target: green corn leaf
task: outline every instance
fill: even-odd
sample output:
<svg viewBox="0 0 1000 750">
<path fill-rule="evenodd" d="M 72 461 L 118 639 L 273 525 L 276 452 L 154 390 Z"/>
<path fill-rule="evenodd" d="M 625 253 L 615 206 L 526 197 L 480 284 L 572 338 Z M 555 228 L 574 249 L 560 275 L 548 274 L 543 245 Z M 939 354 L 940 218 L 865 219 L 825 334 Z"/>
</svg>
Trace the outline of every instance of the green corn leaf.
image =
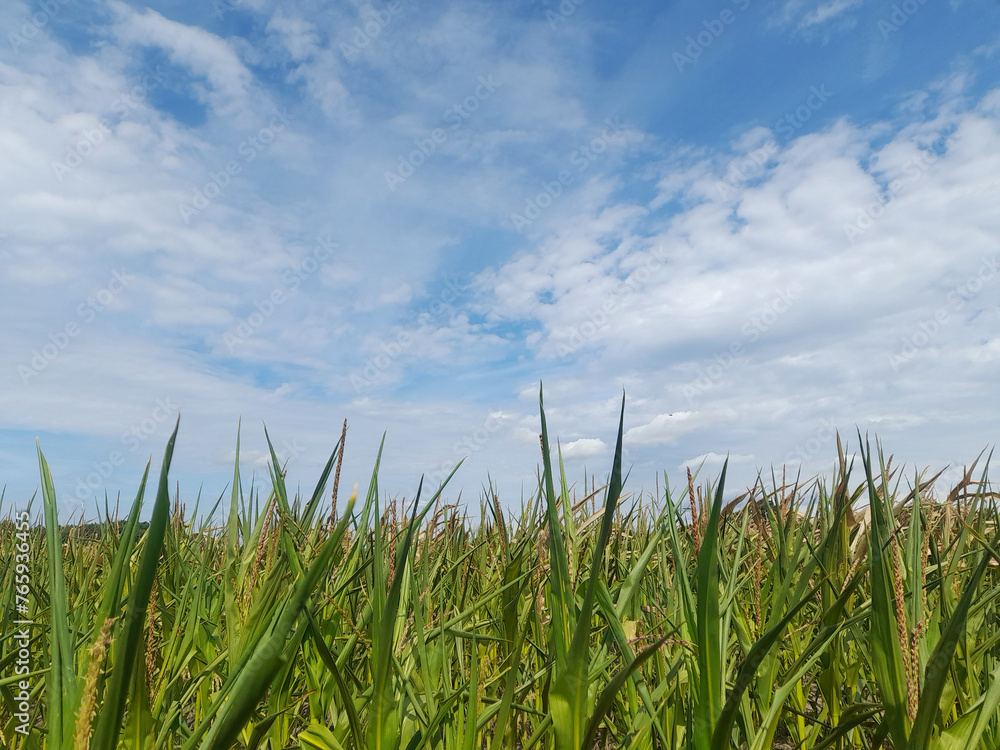
<svg viewBox="0 0 1000 750">
<path fill-rule="evenodd" d="M 544 410 L 543 392 L 540 386 L 539 399 L 545 504 L 549 536 L 549 548 L 551 571 L 551 580 L 550 584 L 553 601 L 551 606 L 552 628 L 551 636 L 557 665 L 565 665 L 571 639 L 575 595 L 572 589 L 567 556 L 555 493 L 547 427 Z"/>
<path fill-rule="evenodd" d="M 697 561 L 697 612 L 698 672 L 697 695 L 694 711 L 694 743 L 697 750 L 710 750 L 714 729 L 722 708 L 724 693 L 724 682 L 720 619 L 720 585 L 718 551 L 720 515 L 722 507 L 724 486 L 728 465 L 728 458 L 722 468 Z"/>
<path fill-rule="evenodd" d="M 933 728 L 938 717 L 939 703 L 945 684 L 950 678 L 950 667 L 958 644 L 965 634 L 968 613 L 978 588 L 978 584 L 992 557 L 989 552 L 984 552 L 971 577 L 965 584 L 965 591 L 943 630 L 936 647 L 928 660 L 924 678 L 924 684 L 919 700 L 917 714 L 909 740 L 907 750 L 928 750 L 933 736 Z"/>
<path fill-rule="evenodd" d="M 46 693 L 48 700 L 49 715 L 48 720 L 49 740 L 53 747 L 59 749 L 67 747 L 71 741 L 74 715 L 79 699 L 72 645 L 73 641 L 72 627 L 68 615 L 61 536 L 59 526 L 57 501 L 50 470 L 39 446 L 36 442 L 41 477 L 49 576 L 48 584 L 50 607 L 50 668 Z"/>
<path fill-rule="evenodd" d="M 886 711 L 884 721 L 896 746 L 905 747 L 910 731 L 909 721 L 906 677 L 897 626 L 896 598 L 894 591 L 892 550 L 890 546 L 893 531 L 885 501 L 873 479 L 872 456 L 870 448 L 863 456 L 870 502 L 872 522 L 869 534 L 869 564 L 872 592 L 871 654 L 874 674 Z M 888 491 L 883 462 L 883 475 L 882 488 Z"/>
<path fill-rule="evenodd" d="M 632 675 L 646 660 L 653 656 L 667 639 L 667 637 L 661 637 L 641 652 L 627 665 L 615 674 L 599 695 L 585 731 L 580 750 L 589 750 L 594 747 L 598 729 L 610 711 L 617 694 Z"/>
<path fill-rule="evenodd" d="M 761 663 L 781 638 L 790 622 L 812 599 L 811 595 L 803 598 L 789 610 L 779 622 L 755 642 L 738 668 L 734 684 L 721 711 L 713 733 L 711 746 L 713 750 L 727 750 L 730 745 L 730 737 L 744 691 L 749 687 Z M 813 594 L 818 590 L 818 586 L 813 589 Z"/>
<path fill-rule="evenodd" d="M 126 709 L 130 680 L 134 675 L 134 667 L 143 649 L 142 637 L 147 610 L 169 520 L 169 486 L 168 475 L 179 425 L 179 418 L 167 443 L 162 464 L 157 493 L 136 578 L 129 593 L 128 602 L 123 620 L 116 625 L 116 655 L 91 743 L 92 750 L 109 750 L 115 747 Z"/>
<path fill-rule="evenodd" d="M 622 485 L 622 473 L 621 469 L 623 445 L 624 394 L 613 466 L 606 496 L 603 518 L 591 564 L 591 569 L 582 606 L 576 622 L 566 661 L 562 666 L 557 662 L 557 672 L 549 696 L 557 748 L 577 750 L 581 746 L 591 712 L 589 673 L 591 657 L 589 644 L 593 611 L 597 588 L 603 569 L 604 554 L 611 531 Z"/>
<path fill-rule="evenodd" d="M 278 672 L 290 656 L 286 649 L 286 642 L 291 634 L 293 642 L 297 641 L 293 631 L 301 613 L 320 578 L 328 573 L 330 563 L 349 524 L 354 500 L 352 496 L 343 518 L 319 551 L 309 568 L 301 575 L 295 588 L 270 632 L 258 640 L 251 657 L 232 679 L 231 689 L 219 697 L 226 702 L 216 706 L 217 717 L 200 746 L 203 750 L 229 750 L 255 710 L 258 703 Z M 193 739 L 199 735 L 197 729 Z"/>
</svg>

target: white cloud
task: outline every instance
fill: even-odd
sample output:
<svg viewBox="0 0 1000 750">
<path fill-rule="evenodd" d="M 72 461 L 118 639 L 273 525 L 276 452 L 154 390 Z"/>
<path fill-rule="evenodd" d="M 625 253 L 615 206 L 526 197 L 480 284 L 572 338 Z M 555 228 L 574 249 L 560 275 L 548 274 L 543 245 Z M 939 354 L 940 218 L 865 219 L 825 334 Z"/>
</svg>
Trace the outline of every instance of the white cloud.
<svg viewBox="0 0 1000 750">
<path fill-rule="evenodd" d="M 723 426 L 740 418 L 740 414 L 732 409 L 709 412 L 687 411 L 659 414 L 647 423 L 630 429 L 625 434 L 626 441 L 635 446 L 652 445 L 673 445 L 686 434 L 715 425 Z"/>
<path fill-rule="evenodd" d="M 710 452 L 685 460 L 678 465 L 677 470 L 682 474 L 688 469 L 695 471 L 700 467 L 704 466 L 706 470 L 719 470 L 728 461 L 730 465 L 744 463 L 751 463 L 755 460 L 753 455 L 730 454 L 720 454 L 713 452 Z"/>
<path fill-rule="evenodd" d="M 862 5 L 862 0 L 831 0 L 818 4 L 804 0 L 788 0 L 772 16 L 771 23 L 781 27 L 794 26 L 798 31 L 808 34 L 826 25 L 842 28 L 852 28 L 857 25 L 857 18 L 848 12 Z"/>
<path fill-rule="evenodd" d="M 562 450 L 563 456 L 569 459 L 580 459 L 605 454 L 608 450 L 608 446 L 603 440 L 595 438 L 582 438 L 569 442 L 562 446 Z"/>
<path fill-rule="evenodd" d="M 724 173 L 725 159 L 705 158 L 668 188 L 689 202 L 659 235 L 637 237 L 629 221 L 594 230 L 594 217 L 616 204 L 612 192 L 598 206 L 561 221 L 536 250 L 487 274 L 497 297 L 492 313 L 500 319 L 535 320 L 541 327 L 528 344 L 539 356 L 569 346 L 568 360 L 599 381 L 621 383 L 645 403 L 630 408 L 626 447 L 700 445 L 728 434 L 733 455 L 764 455 L 774 463 L 805 449 L 811 467 L 827 468 L 834 428 L 850 441 L 856 425 L 890 436 L 929 430 L 973 393 L 990 391 L 985 367 L 995 356 L 994 325 L 1000 325 L 1000 312 L 986 291 L 1000 276 L 989 269 L 1000 231 L 994 208 L 1000 156 L 1000 119 L 987 105 L 965 98 L 954 85 L 931 87 L 932 114 L 913 113 L 905 125 L 856 126 L 845 120 L 782 146 L 761 178 L 738 186 L 735 196 L 724 198 L 715 187 Z M 925 340 L 921 323 L 946 312 L 947 321 Z M 571 430 L 593 420 L 581 404 L 566 425 Z M 803 423 L 800 433 L 779 434 L 778 425 L 790 419 Z M 621 281 L 643 267 L 653 270 L 624 290 Z M 580 380 L 556 376 L 547 380 L 549 389 Z M 907 404 L 914 397 L 927 406 L 926 413 L 914 414 Z M 886 202 L 884 185 L 899 180 L 898 191 Z M 577 398 L 592 399 L 589 388 L 573 388 Z M 860 226 L 865 227 L 850 239 L 844 225 Z M 938 385 L 942 377 L 953 378 L 948 388 Z"/>
<path fill-rule="evenodd" d="M 121 433 L 147 416 L 156 398 L 171 396 L 184 412 L 179 471 L 210 478 L 225 475 L 238 414 L 244 413 L 248 451 L 260 451 L 258 420 L 306 446 L 292 473 L 309 483 L 335 442 L 344 413 L 351 418 L 348 475 L 365 481 L 383 428 L 389 430 L 384 486 L 395 489 L 468 454 L 458 482 L 471 490 L 490 472 L 514 496 L 531 491 L 538 446 L 537 380 L 544 379 L 551 437 L 568 436 L 567 457 L 606 456 L 614 442 L 622 386 L 627 394 L 625 452 L 634 483 L 650 487 L 655 471 L 690 457 L 734 456 L 732 485 L 751 474 L 750 457 L 822 467 L 834 452 L 833 430 L 874 429 L 921 460 L 954 460 L 976 452 L 994 427 L 998 316 L 994 280 L 964 294 L 997 247 L 1000 90 L 985 93 L 972 65 L 915 91 L 883 86 L 869 95 L 838 93 L 806 126 L 784 134 L 776 125 L 677 127 L 660 110 L 682 99 L 683 83 L 623 74 L 607 61 L 593 68 L 593 29 L 581 15 L 554 34 L 540 15 L 510 36 L 506 8 L 406 7 L 353 63 L 339 49 L 367 10 L 286 5 L 278 11 L 238 11 L 254 34 L 228 38 L 156 13 L 115 3 L 111 26 L 80 26 L 98 41 L 91 46 L 60 43 L 55 22 L 17 52 L 0 49 L 0 284 L 8 310 L 0 334 L 12 366 L 0 372 L 3 401 L 0 447 L 12 467 L 31 466 L 29 430 L 69 444 L 62 487 L 121 444 Z M 122 116 L 115 104 L 141 82 L 140 59 L 160 50 L 183 74 L 177 90 L 207 103 L 204 121 L 191 127 L 168 105 L 146 98 Z M 510 219 L 602 131 L 604 118 L 621 114 L 624 130 L 531 225 L 516 233 Z M 383 174 L 444 122 L 447 108 L 465 100 L 487 74 L 501 84 L 396 191 L 389 191 Z M 16 368 L 53 342 L 119 267 L 137 279 L 24 386 Z M 834 28 L 857 14 L 852 2 L 790 5 L 789 28 Z M 403 330 L 412 337 L 371 389 L 355 395 L 348 378 Z M 189 224 L 177 210 L 235 159 L 241 170 Z M 268 123 L 277 101 L 290 103 L 291 124 L 249 161 L 239 149 Z M 423 326 L 410 316 L 441 300 L 439 279 L 461 273 L 476 280 Z M 720 191 L 723 179 L 772 138 L 777 146 L 762 172 Z M 296 277 L 320 237 L 330 234 L 340 245 L 318 269 Z M 30 7 L 14 2 L 0 10 L 7 29 L 30 19 Z M 60 181 L 52 166 L 82 148 L 89 154 Z M 482 445 L 473 438 L 496 411 L 508 421 Z M 734 109 L 765 111 L 754 90 L 737 92 Z M 873 208 L 880 215 L 851 240 L 843 228 Z M 157 430 L 130 459 L 160 449 L 167 433 Z M 252 333 L 231 350 L 225 336 L 242 324 Z M 894 178 L 903 184 L 882 210 L 876 202 Z M 725 38 L 735 49 L 753 28 L 749 22 Z M 921 326 L 944 310 L 947 320 L 930 334 Z M 790 89 L 768 82 L 768 95 L 782 102 Z M 80 140 L 104 123 L 99 144 Z M 915 167 L 931 147 L 940 157 Z M 30 468 L 18 478 L 30 495 Z M 847 115 L 869 104 L 860 122 Z"/>
<path fill-rule="evenodd" d="M 802 20 L 801 24 L 806 27 L 824 23 L 861 4 L 861 0 L 832 0 L 832 1 L 822 5 L 808 12 Z"/>
<path fill-rule="evenodd" d="M 530 428 L 524 427 L 515 427 L 512 434 L 513 434 L 514 438 L 523 443 L 537 446 L 539 443 L 539 432 Z"/>
<path fill-rule="evenodd" d="M 276 37 L 289 56 L 292 66 L 287 78 L 289 83 L 303 82 L 307 92 L 317 102 L 328 119 L 344 125 L 360 125 L 360 116 L 342 79 L 342 66 L 339 60 L 340 55 L 332 48 L 323 44 L 316 24 L 306 19 L 290 15 L 282 8 L 267 23 L 267 31 Z M 343 24 L 335 23 L 339 28 Z"/>
<path fill-rule="evenodd" d="M 190 26 L 168 19 L 151 9 L 137 13 L 120 0 L 108 0 L 118 19 L 113 31 L 117 38 L 124 43 L 158 47 L 164 50 L 173 62 L 186 68 L 196 76 L 203 76 L 212 89 L 203 93 L 205 100 L 222 113 L 237 113 L 243 108 L 253 76 L 230 45 L 218 36 L 201 28 Z"/>
</svg>

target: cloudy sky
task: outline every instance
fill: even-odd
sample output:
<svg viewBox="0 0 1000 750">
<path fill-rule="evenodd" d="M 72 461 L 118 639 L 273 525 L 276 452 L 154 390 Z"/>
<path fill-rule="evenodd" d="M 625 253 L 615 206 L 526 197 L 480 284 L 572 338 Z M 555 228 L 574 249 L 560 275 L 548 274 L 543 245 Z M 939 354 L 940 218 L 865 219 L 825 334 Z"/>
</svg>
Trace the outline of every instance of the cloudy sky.
<svg viewBox="0 0 1000 750">
<path fill-rule="evenodd" d="M 0 476 L 10 502 L 22 505 L 37 488 L 36 436 L 51 463 L 63 511 L 93 514 L 95 496 L 132 495 L 147 457 L 159 458 L 178 411 L 182 422 L 173 469 L 184 497 L 218 497 L 231 477 L 238 420 L 242 417 L 244 471 L 266 481 L 264 423 L 294 482 L 309 490 L 347 419 L 350 426 L 342 485 L 365 484 L 384 431 L 383 490 L 410 497 L 422 472 L 432 479 L 467 455 L 456 484 L 472 504 L 490 479 L 511 506 L 532 490 L 538 455 L 538 386 L 544 381 L 549 428 L 561 441 L 571 480 L 608 473 L 623 387 L 630 489 L 652 488 L 658 471 L 680 484 L 685 464 L 715 472 L 729 453 L 735 489 L 772 465 L 821 472 L 833 462 L 837 428 L 855 445 L 857 430 L 877 436 L 910 468 L 965 463 L 997 440 L 1000 349 L 1000 7 L 994 1 L 724 0 L 717 2 L 375 2 L 232 0 L 127 3 L 120 0 L 9 0 L 0 5 Z"/>
</svg>

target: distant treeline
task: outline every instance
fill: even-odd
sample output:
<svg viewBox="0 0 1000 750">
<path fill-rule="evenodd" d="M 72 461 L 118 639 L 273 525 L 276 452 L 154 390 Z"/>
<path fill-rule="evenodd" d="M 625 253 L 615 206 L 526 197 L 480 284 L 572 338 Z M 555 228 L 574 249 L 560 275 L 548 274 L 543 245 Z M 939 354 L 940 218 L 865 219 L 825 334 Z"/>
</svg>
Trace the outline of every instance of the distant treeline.
<svg viewBox="0 0 1000 750">
<path fill-rule="evenodd" d="M 123 530 L 126 522 L 122 520 L 111 522 L 61 525 L 60 530 L 63 542 L 67 542 L 71 534 L 74 539 L 98 541 L 106 537 L 108 529 L 112 528 L 120 534 Z M 13 534 L 15 530 L 15 525 L 10 519 L 2 519 L 0 523 L 0 535 Z M 137 524 L 137 535 L 141 536 L 148 527 L 150 523 L 142 521 Z M 32 528 L 32 533 L 42 535 L 44 534 L 44 526 L 37 525 Z"/>
</svg>

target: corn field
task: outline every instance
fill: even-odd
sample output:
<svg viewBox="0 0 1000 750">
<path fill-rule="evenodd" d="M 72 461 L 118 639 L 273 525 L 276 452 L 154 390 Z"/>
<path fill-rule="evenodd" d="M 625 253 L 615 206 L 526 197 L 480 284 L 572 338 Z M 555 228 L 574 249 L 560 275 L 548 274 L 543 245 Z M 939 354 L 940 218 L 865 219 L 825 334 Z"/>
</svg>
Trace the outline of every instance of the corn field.
<svg viewBox="0 0 1000 750">
<path fill-rule="evenodd" d="M 242 485 L 237 458 L 231 489 L 189 513 L 172 494 L 168 475 L 177 429 L 167 444 L 148 524 L 140 524 L 149 466 L 125 521 L 104 518 L 96 534 L 59 526 L 49 465 L 39 452 L 43 526 L 6 520 L 1 530 L 0 735 L 6 748 L 59 750 L 281 748 L 394 750 L 536 748 L 850 749 L 873 748 L 956 750 L 1000 747 L 1000 570 L 997 566 L 998 498 L 978 460 L 955 487 L 937 487 L 932 476 L 905 475 L 863 441 L 856 460 L 840 445 L 834 475 L 807 483 L 766 476 L 736 498 L 725 496 L 725 471 L 708 481 L 696 476 L 643 493 L 623 490 L 622 422 L 605 486 L 570 485 L 541 410 L 539 488 L 511 510 L 486 486 L 476 515 L 443 499 L 443 486 L 404 500 L 386 499 L 378 484 L 380 449 L 365 495 L 337 501 L 343 434 L 310 496 L 290 496 L 273 448 L 269 488 Z"/>
</svg>

